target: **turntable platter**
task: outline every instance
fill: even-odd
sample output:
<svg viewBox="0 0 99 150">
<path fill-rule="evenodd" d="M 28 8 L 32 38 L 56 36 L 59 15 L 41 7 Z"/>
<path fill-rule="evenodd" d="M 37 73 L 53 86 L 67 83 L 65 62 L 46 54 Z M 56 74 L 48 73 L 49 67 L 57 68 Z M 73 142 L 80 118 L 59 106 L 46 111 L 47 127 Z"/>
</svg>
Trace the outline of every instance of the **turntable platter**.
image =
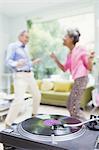
<svg viewBox="0 0 99 150">
<path fill-rule="evenodd" d="M 39 115 L 35 116 L 37 117 L 30 118 L 20 123 L 17 128 L 20 134 L 24 136 L 34 140 L 34 139 L 44 141 L 51 141 L 52 139 L 52 135 L 54 135 L 56 141 L 67 140 L 69 140 L 77 137 L 82 135 L 85 131 L 85 126 L 71 127 L 66 127 L 63 125 L 68 124 L 74 124 L 81 123 L 81 121 L 75 118 L 70 117 L 66 116 L 58 115 L 48 115 L 43 114 Z"/>
</svg>

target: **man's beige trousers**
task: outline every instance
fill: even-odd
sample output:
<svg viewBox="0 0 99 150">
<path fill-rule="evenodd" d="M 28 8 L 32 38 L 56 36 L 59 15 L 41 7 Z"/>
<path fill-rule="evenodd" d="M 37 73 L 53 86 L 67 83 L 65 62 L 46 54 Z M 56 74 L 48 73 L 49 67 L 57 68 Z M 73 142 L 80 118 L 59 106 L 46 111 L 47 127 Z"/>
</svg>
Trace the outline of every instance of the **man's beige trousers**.
<svg viewBox="0 0 99 150">
<path fill-rule="evenodd" d="M 27 89 L 28 88 L 29 88 L 32 95 L 33 101 L 33 109 L 32 113 L 35 114 L 37 114 L 38 109 L 41 99 L 41 95 L 39 90 L 35 79 L 34 80 L 34 76 L 32 72 L 26 73 L 28 72 L 17 72 L 19 73 L 15 73 L 14 78 L 14 84 L 15 98 L 12 103 L 9 110 L 8 114 L 5 121 L 6 124 L 11 125 L 14 121 L 18 115 L 20 111 L 23 106 L 24 100 L 24 95 Z"/>
</svg>

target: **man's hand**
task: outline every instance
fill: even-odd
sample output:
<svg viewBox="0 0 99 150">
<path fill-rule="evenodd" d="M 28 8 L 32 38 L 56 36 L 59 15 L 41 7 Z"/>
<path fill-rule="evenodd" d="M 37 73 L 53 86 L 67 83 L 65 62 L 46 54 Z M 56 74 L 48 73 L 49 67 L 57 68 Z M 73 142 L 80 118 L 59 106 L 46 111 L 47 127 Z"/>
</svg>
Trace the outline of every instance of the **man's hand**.
<svg viewBox="0 0 99 150">
<path fill-rule="evenodd" d="M 21 59 L 17 62 L 17 66 L 15 67 L 23 67 L 26 63 L 24 59 Z"/>
<path fill-rule="evenodd" d="M 41 59 L 39 58 L 36 59 L 31 62 L 34 64 L 36 64 L 41 63 Z"/>
</svg>

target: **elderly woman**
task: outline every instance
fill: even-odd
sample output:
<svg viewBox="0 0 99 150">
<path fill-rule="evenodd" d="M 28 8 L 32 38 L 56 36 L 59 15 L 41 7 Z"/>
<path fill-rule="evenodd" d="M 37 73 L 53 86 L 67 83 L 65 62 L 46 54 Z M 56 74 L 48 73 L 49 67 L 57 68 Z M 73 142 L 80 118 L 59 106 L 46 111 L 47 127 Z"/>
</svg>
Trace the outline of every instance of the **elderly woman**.
<svg viewBox="0 0 99 150">
<path fill-rule="evenodd" d="M 65 71 L 69 70 L 71 74 L 73 79 L 74 79 L 74 84 L 69 97 L 67 107 L 71 116 L 77 118 L 81 119 L 81 120 L 85 119 L 83 113 L 80 109 L 80 101 L 86 87 L 88 80 L 88 72 L 92 70 L 93 60 L 94 56 L 94 52 L 91 53 L 89 57 L 87 54 L 86 49 L 79 45 L 78 47 L 76 44 L 78 41 L 79 43 L 80 32 L 76 29 L 69 29 L 63 39 L 63 45 L 68 47 L 69 48 L 69 52 L 67 56 L 65 64 L 61 64 L 61 63 L 58 59 L 54 53 L 53 53 L 50 55 L 51 57 L 55 62 L 61 70 L 65 72 Z"/>
</svg>

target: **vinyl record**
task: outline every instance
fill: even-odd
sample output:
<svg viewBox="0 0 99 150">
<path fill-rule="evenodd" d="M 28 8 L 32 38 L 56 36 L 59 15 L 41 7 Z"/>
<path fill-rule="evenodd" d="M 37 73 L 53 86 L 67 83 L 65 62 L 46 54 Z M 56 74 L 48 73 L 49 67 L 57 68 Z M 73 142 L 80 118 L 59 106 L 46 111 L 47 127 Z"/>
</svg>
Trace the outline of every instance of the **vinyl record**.
<svg viewBox="0 0 99 150">
<path fill-rule="evenodd" d="M 26 120 L 21 123 L 21 126 L 22 130 L 27 131 L 25 132 L 37 135 L 50 136 L 53 134 L 56 136 L 67 135 L 72 134 L 80 130 L 81 129 L 81 125 L 80 127 L 66 127 L 63 125 L 68 124 L 76 124 L 81 122 L 81 121 L 75 118 L 59 115 L 37 115 L 37 116 Z"/>
</svg>

